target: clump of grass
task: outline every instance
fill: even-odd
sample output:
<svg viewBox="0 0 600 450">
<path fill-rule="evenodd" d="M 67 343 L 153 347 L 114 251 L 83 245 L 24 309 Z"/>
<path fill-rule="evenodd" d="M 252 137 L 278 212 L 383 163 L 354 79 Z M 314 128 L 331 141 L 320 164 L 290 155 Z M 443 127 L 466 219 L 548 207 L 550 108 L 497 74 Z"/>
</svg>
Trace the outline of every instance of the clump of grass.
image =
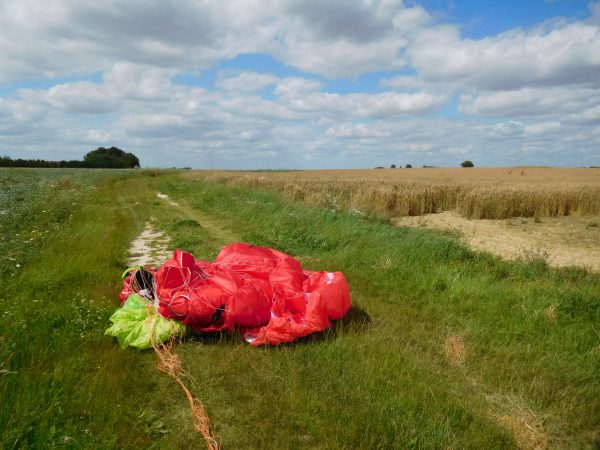
<svg viewBox="0 0 600 450">
<path fill-rule="evenodd" d="M 462 366 L 465 361 L 467 352 L 465 344 L 464 335 L 460 334 L 450 334 L 446 339 L 444 345 L 445 356 L 450 363 L 457 366 Z"/>
<path fill-rule="evenodd" d="M 177 219 L 174 224 L 175 227 L 180 228 L 180 227 L 185 228 L 200 228 L 201 226 L 196 220 L 187 218 L 189 219 Z"/>
</svg>

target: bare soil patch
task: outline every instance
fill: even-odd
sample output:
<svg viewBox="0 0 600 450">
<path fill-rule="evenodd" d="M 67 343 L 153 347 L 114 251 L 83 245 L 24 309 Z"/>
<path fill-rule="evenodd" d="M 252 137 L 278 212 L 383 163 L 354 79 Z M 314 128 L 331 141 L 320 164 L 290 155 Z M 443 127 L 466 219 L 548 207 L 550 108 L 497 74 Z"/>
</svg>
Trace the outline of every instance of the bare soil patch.
<svg viewBox="0 0 600 450">
<path fill-rule="evenodd" d="M 167 194 L 157 193 L 157 197 L 165 201 L 172 206 L 178 206 L 180 205 L 176 202 L 170 199 L 170 198 Z"/>
<path fill-rule="evenodd" d="M 514 218 L 499 220 L 488 220 L 466 219 L 453 211 L 420 216 L 402 217 L 394 219 L 394 225 L 444 230 L 459 233 L 474 250 L 485 251 L 498 255 L 505 259 L 512 260 L 536 257 L 544 258 L 550 266 L 560 267 L 573 266 L 584 267 L 594 271 L 600 271 L 600 217 L 592 216 L 582 217 L 522 218 Z"/>
<path fill-rule="evenodd" d="M 144 229 L 140 235 L 131 243 L 129 250 L 129 255 L 128 264 L 131 266 L 141 265 L 156 266 L 160 265 L 172 257 L 172 252 L 169 248 L 169 237 L 162 231 L 157 231 L 153 226 L 151 221 L 146 224 Z"/>
</svg>

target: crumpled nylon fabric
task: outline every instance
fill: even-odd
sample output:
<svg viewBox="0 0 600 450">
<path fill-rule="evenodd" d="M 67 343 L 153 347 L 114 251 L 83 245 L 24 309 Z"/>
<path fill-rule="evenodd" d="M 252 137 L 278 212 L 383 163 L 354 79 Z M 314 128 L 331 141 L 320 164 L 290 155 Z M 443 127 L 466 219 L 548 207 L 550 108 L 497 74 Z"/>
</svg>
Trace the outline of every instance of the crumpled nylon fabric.
<svg viewBox="0 0 600 450">
<path fill-rule="evenodd" d="M 141 349 L 151 348 L 156 343 L 165 341 L 172 337 L 180 337 L 185 335 L 187 331 L 186 327 L 177 321 L 169 320 L 161 316 L 150 302 L 146 299 L 137 294 L 131 294 L 126 300 L 121 308 L 117 309 L 110 318 L 112 325 L 105 331 L 105 335 L 110 335 L 117 338 L 121 348 L 125 348 L 129 346 Z"/>
<path fill-rule="evenodd" d="M 276 250 L 243 243 L 234 243 L 223 248 L 214 262 L 196 261 L 191 254 L 180 250 L 175 250 L 173 257 L 156 270 L 148 269 L 154 274 L 156 299 L 159 313 L 166 318 L 178 320 L 195 331 L 213 331 L 242 329 L 246 340 L 255 346 L 264 344 L 273 345 L 292 341 L 309 334 L 321 331 L 331 326 L 331 321 L 341 319 L 350 308 L 349 287 L 342 272 L 320 272 L 304 270 L 296 259 Z M 123 302 L 132 292 L 130 276 L 125 279 L 120 297 Z"/>
</svg>

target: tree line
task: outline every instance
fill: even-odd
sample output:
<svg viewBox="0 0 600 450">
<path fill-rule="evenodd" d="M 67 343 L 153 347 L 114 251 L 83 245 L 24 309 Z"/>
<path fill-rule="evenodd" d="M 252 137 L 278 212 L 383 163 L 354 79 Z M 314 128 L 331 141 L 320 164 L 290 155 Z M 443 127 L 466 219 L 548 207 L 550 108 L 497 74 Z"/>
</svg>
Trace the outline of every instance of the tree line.
<svg viewBox="0 0 600 450">
<path fill-rule="evenodd" d="M 95 150 L 89 152 L 84 156 L 83 160 L 57 161 L 51 161 L 39 159 L 14 159 L 7 156 L 0 157 L 0 167 L 24 167 L 47 168 L 111 168 L 115 169 L 126 168 L 139 168 L 140 164 L 139 160 L 134 154 L 126 152 L 118 148 L 114 147 L 108 148 L 100 147 Z"/>
<path fill-rule="evenodd" d="M 474 167 L 474 163 L 470 160 L 466 160 L 461 163 L 460 166 L 464 168 Z M 439 168 L 438 166 L 426 165 L 421 166 L 424 168 Z M 391 164 L 390 167 L 392 169 L 400 168 L 403 166 L 396 166 L 396 164 Z M 412 168 L 414 167 L 410 164 L 406 164 L 405 168 Z M 384 166 L 376 166 L 375 169 L 384 169 Z"/>
</svg>

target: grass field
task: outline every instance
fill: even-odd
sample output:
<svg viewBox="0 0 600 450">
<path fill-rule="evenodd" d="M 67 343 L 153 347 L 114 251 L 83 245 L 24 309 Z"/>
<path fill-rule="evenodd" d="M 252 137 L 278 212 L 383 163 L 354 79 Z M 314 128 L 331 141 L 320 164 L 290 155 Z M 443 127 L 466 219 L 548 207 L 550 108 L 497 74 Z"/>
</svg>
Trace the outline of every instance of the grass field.
<svg viewBox="0 0 600 450">
<path fill-rule="evenodd" d="M 309 206 L 317 206 L 337 210 L 349 210 L 386 217 L 401 216 L 413 216 L 449 210 L 456 211 L 466 217 L 480 219 L 503 219 L 513 217 L 584 215 L 600 215 L 600 168 L 573 169 L 516 167 L 495 169 L 481 168 L 442 169 L 438 168 L 414 169 L 343 170 L 272 172 L 192 172 L 187 176 L 213 179 L 219 182 L 281 192 L 291 199 L 303 202 Z"/>
<path fill-rule="evenodd" d="M 153 352 L 124 351 L 103 334 L 116 301 L 129 244 L 151 222 L 170 237 L 170 245 L 190 251 L 199 258 L 213 259 L 221 246 L 235 239 L 273 247 L 296 256 L 309 269 L 341 270 L 351 285 L 353 308 L 332 330 L 291 345 L 258 349 L 245 344 L 239 335 L 200 335 L 179 344 L 176 350 L 195 379 L 194 394 L 203 401 L 224 448 L 246 449 L 431 448 L 594 448 L 600 435 L 600 275 L 574 269 L 551 269 L 540 259 L 506 262 L 487 254 L 472 252 L 451 234 L 388 226 L 387 221 L 334 208 L 317 209 L 274 190 L 277 184 L 255 189 L 252 183 L 226 178 L 238 175 L 160 172 L 0 170 L 1 277 L 0 306 L 0 448 L 202 448 L 201 439 L 194 433 L 185 397 L 169 379 L 157 371 Z M 256 173 L 258 184 L 261 176 L 299 179 L 298 173 Z M 157 197 L 157 191 L 169 195 L 178 207 Z"/>
</svg>

